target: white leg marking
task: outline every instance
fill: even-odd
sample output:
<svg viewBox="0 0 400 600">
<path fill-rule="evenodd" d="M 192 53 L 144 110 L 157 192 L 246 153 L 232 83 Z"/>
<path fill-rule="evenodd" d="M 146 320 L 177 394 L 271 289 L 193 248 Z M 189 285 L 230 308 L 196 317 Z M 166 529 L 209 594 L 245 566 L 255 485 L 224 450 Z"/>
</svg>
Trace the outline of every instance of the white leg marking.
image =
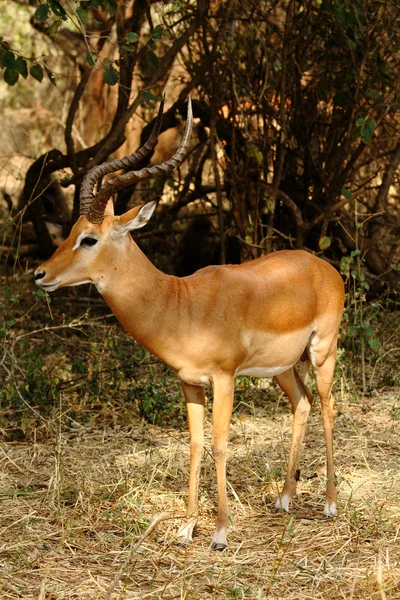
<svg viewBox="0 0 400 600">
<path fill-rule="evenodd" d="M 289 512 L 289 508 L 291 497 L 286 493 L 285 493 L 280 496 L 276 502 L 275 507 L 278 513 L 279 512 Z"/>
<path fill-rule="evenodd" d="M 179 540 L 182 544 L 190 544 L 193 540 L 193 532 L 196 521 L 196 519 L 192 518 L 182 524 L 179 529 L 177 533 Z"/>
<path fill-rule="evenodd" d="M 332 501 L 330 502 L 326 501 L 324 509 L 324 512 L 325 516 L 330 517 L 335 517 L 337 514 L 337 508 L 336 503 Z"/>
</svg>

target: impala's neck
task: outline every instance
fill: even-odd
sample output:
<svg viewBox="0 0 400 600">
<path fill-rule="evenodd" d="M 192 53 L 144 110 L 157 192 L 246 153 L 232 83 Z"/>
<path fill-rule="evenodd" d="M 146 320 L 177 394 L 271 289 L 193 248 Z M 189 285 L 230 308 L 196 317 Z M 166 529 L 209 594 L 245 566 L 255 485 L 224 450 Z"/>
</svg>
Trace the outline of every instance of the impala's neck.
<svg viewBox="0 0 400 600">
<path fill-rule="evenodd" d="M 166 275 L 157 269 L 146 257 L 130 237 L 129 244 L 124 245 L 124 250 L 107 257 L 107 266 L 104 275 L 99 277 L 96 286 L 119 321 L 132 336 L 142 345 L 160 357 L 159 341 L 165 334 L 165 327 L 169 318 L 174 311 L 174 302 L 179 284 L 178 278 Z"/>
</svg>

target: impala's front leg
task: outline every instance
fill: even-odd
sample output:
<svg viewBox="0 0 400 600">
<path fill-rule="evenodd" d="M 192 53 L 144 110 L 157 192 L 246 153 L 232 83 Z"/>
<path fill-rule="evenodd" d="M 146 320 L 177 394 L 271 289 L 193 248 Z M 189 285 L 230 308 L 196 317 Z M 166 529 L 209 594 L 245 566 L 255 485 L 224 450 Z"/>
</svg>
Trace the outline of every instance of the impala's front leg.
<svg viewBox="0 0 400 600">
<path fill-rule="evenodd" d="M 190 469 L 189 484 L 188 501 L 185 521 L 178 531 L 178 535 L 181 542 L 186 544 L 192 541 L 193 530 L 197 520 L 198 506 L 198 495 L 200 471 L 204 442 L 204 432 L 203 428 L 205 395 L 204 388 L 198 386 L 190 385 L 182 381 L 181 384 L 187 405 L 189 430 L 190 436 Z"/>
<path fill-rule="evenodd" d="M 213 390 L 214 394 L 213 409 L 212 444 L 213 455 L 216 463 L 217 484 L 218 496 L 218 513 L 215 532 L 213 536 L 211 548 L 217 550 L 224 550 L 227 546 L 227 533 L 229 525 L 228 514 L 226 484 L 226 458 L 228 435 L 229 428 L 232 412 L 234 389 L 234 377 L 220 376 L 213 379 Z"/>
</svg>

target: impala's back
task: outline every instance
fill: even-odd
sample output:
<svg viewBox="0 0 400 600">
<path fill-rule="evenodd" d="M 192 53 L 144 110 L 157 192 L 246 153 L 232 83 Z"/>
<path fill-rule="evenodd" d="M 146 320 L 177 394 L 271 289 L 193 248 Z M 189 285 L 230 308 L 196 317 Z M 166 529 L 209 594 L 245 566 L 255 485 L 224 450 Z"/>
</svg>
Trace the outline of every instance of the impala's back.
<svg viewBox="0 0 400 600">
<path fill-rule="evenodd" d="M 344 292 L 341 278 L 334 268 L 324 261 L 304 251 L 281 251 L 240 265 L 207 267 L 188 277 L 171 282 L 169 309 L 158 329 L 166 341 L 161 358 L 173 367 L 179 376 L 189 383 L 198 385 L 211 383 L 214 372 L 261 377 L 271 377 L 289 369 L 297 362 L 307 347 L 311 353 L 316 345 L 323 346 L 328 350 L 337 332 L 343 309 Z"/>
</svg>

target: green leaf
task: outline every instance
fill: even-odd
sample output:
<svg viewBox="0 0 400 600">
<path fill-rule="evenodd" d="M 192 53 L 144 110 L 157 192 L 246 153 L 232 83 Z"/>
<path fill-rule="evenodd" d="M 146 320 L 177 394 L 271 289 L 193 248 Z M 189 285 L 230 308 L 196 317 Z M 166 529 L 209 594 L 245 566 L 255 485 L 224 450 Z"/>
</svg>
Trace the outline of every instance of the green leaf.
<svg viewBox="0 0 400 600">
<path fill-rule="evenodd" d="M 56 86 L 56 81 L 54 73 L 48 69 L 48 68 L 45 64 L 45 70 L 48 77 L 52 85 Z"/>
<path fill-rule="evenodd" d="M 83 25 L 85 25 L 88 23 L 89 19 L 89 13 L 87 9 L 81 8 L 76 11 L 76 12 L 79 18 Z"/>
<path fill-rule="evenodd" d="M 362 140 L 364 144 L 367 144 L 371 142 L 372 140 L 372 134 L 368 126 L 366 125 L 362 127 L 361 132 Z"/>
<path fill-rule="evenodd" d="M 176 13 L 180 11 L 182 6 L 182 3 L 178 1 L 176 1 L 172 6 L 172 11 L 170 12 Z"/>
<path fill-rule="evenodd" d="M 331 238 L 327 236 L 324 236 L 320 238 L 319 243 L 319 248 L 322 250 L 324 250 L 330 247 L 331 243 Z"/>
<path fill-rule="evenodd" d="M 158 69 L 160 65 L 159 59 L 155 52 L 149 48 L 146 53 L 146 59 L 147 63 L 150 67 L 154 69 Z"/>
<path fill-rule="evenodd" d="M 390 72 L 389 66 L 386 64 L 382 64 L 381 67 L 381 71 L 384 75 L 388 75 Z"/>
<path fill-rule="evenodd" d="M 377 99 L 379 97 L 379 93 L 377 91 L 373 90 L 368 90 L 367 94 L 369 98 L 373 99 Z"/>
<path fill-rule="evenodd" d="M 15 56 L 13 52 L 9 51 L 6 51 L 0 54 L 0 66 L 3 68 L 7 67 L 12 69 L 13 67 L 14 69 L 15 60 Z"/>
<path fill-rule="evenodd" d="M 368 124 L 369 129 L 372 135 L 375 130 L 377 125 L 375 120 L 370 120 Z"/>
<path fill-rule="evenodd" d="M 121 46 L 121 50 L 125 50 L 123 51 L 130 53 L 135 51 L 136 50 L 134 46 L 130 44 L 122 44 Z"/>
<path fill-rule="evenodd" d="M 344 188 L 341 191 L 341 193 L 344 197 L 345 199 L 350 200 L 353 198 L 352 192 L 351 191 Z"/>
<path fill-rule="evenodd" d="M 114 0 L 107 0 L 107 2 L 104 2 L 105 7 L 108 8 L 110 16 L 111 17 L 112 17 L 116 14 L 117 8 L 117 2 Z"/>
<path fill-rule="evenodd" d="M 15 61 L 15 65 L 19 73 L 26 79 L 28 75 L 27 63 L 26 60 L 19 56 Z"/>
<path fill-rule="evenodd" d="M 119 74 L 117 70 L 112 66 L 110 66 L 104 70 L 104 74 L 103 76 L 105 83 L 111 86 L 115 85 L 118 82 L 119 78 Z"/>
<path fill-rule="evenodd" d="M 48 0 L 52 11 L 56 16 L 60 17 L 64 21 L 68 20 L 68 17 L 66 12 L 60 3 L 56 0 Z"/>
<path fill-rule="evenodd" d="M 6 68 L 4 72 L 4 80 L 7 84 L 11 86 L 16 85 L 14 84 L 18 82 L 19 74 L 17 70 L 9 68 Z"/>
<path fill-rule="evenodd" d="M 375 332 L 374 327 L 368 324 L 364 324 L 364 327 L 365 335 L 371 339 Z"/>
<path fill-rule="evenodd" d="M 139 39 L 138 35 L 134 32 L 131 32 L 127 34 L 126 39 L 129 43 L 137 43 Z"/>
<path fill-rule="evenodd" d="M 340 269 L 341 273 L 345 274 L 349 274 L 348 273 L 350 269 L 350 264 L 352 263 L 352 259 L 349 257 L 344 256 L 341 258 Z"/>
<path fill-rule="evenodd" d="M 167 182 L 166 182 L 169 187 L 174 190 L 175 188 L 176 190 L 176 184 L 174 180 L 172 179 L 168 179 Z"/>
<path fill-rule="evenodd" d="M 41 22 L 45 21 L 48 17 L 50 12 L 50 6 L 47 4 L 40 4 L 38 8 L 36 10 L 34 14 L 34 18 L 38 21 Z"/>
<path fill-rule="evenodd" d="M 377 350 L 380 348 L 381 344 L 379 339 L 377 338 L 370 338 L 372 339 L 368 340 L 368 343 L 371 349 L 376 350 Z"/>
<path fill-rule="evenodd" d="M 157 25 L 154 29 L 152 35 L 152 40 L 156 42 L 157 41 L 158 41 L 163 37 L 164 31 L 163 26 L 161 25 Z"/>
<path fill-rule="evenodd" d="M 142 89 L 141 94 L 144 99 L 146 104 L 149 105 L 150 105 L 151 101 L 154 100 L 154 97 L 152 93 L 146 90 L 143 90 Z"/>
<path fill-rule="evenodd" d="M 275 72 L 281 71 L 282 67 L 281 61 L 278 59 L 276 59 L 273 65 L 273 68 Z"/>
<path fill-rule="evenodd" d="M 359 127 L 361 127 L 365 125 L 366 123 L 366 119 L 362 118 L 358 118 L 356 121 L 356 125 Z"/>
<path fill-rule="evenodd" d="M 62 23 L 62 21 L 61 19 L 57 19 L 50 25 L 47 31 L 47 34 L 51 36 L 55 36 L 57 34 L 60 27 Z"/>
<path fill-rule="evenodd" d="M 37 81 L 41 82 L 43 78 L 43 70 L 41 66 L 37 64 L 34 64 L 30 69 L 30 75 L 36 79 Z"/>
<path fill-rule="evenodd" d="M 254 146 L 247 149 L 247 155 L 250 157 L 254 158 L 258 164 L 258 165 L 262 165 L 264 161 L 264 158 L 262 152 L 256 147 Z"/>
<path fill-rule="evenodd" d="M 89 65 L 93 67 L 94 66 L 95 66 L 97 59 L 97 53 L 95 52 L 91 52 L 87 54 L 86 59 Z"/>
<path fill-rule="evenodd" d="M 36 292 L 36 296 L 39 298 L 43 298 L 46 297 L 46 292 L 41 289 L 38 289 Z"/>
<path fill-rule="evenodd" d="M 354 325 L 351 325 L 348 330 L 348 334 L 351 336 L 352 336 L 356 335 L 358 331 L 358 327 Z"/>
</svg>

